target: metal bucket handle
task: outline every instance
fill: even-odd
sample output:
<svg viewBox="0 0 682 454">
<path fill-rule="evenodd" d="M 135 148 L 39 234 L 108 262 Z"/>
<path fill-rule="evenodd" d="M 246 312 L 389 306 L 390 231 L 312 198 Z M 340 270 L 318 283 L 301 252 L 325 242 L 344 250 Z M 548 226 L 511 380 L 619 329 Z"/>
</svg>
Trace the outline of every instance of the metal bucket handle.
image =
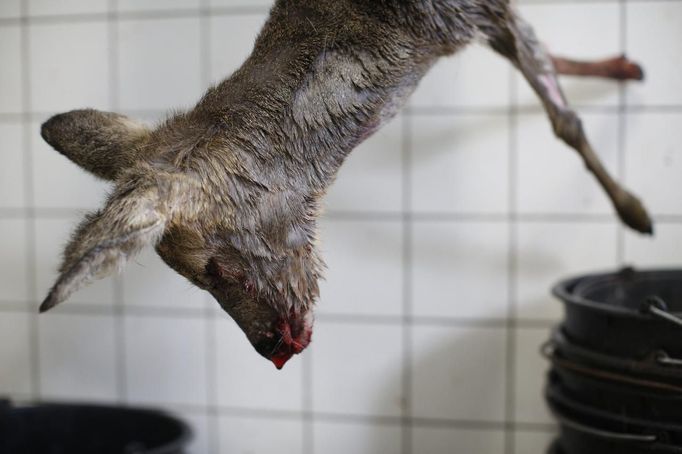
<svg viewBox="0 0 682 454">
<path fill-rule="evenodd" d="M 588 426 L 577 422 L 562 415 L 555 411 L 553 414 L 560 424 L 580 432 L 601 438 L 605 438 L 616 441 L 629 442 L 654 443 L 658 441 L 657 435 L 632 434 L 613 432 Z"/>
<path fill-rule="evenodd" d="M 670 312 L 668 304 L 660 297 L 655 295 L 653 295 L 646 298 L 640 306 L 640 312 L 644 314 L 648 314 L 672 323 L 682 328 L 682 318 L 679 317 Z"/>
<path fill-rule="evenodd" d="M 651 315 L 674 324 L 682 328 L 682 319 L 668 311 L 668 305 L 661 297 L 653 295 L 646 298 L 640 308 L 640 313 Z M 660 351 L 655 353 L 655 360 L 660 364 L 666 366 L 682 367 L 682 359 L 672 358 L 664 351 Z"/>
<path fill-rule="evenodd" d="M 601 369 L 585 366 L 560 357 L 556 355 L 556 344 L 554 340 L 549 340 L 540 347 L 541 355 L 551 363 L 555 367 L 567 369 L 582 375 L 600 379 L 662 391 L 682 393 L 682 387 L 671 384 L 650 380 L 637 378 Z M 670 360 L 674 362 L 679 360 Z"/>
</svg>

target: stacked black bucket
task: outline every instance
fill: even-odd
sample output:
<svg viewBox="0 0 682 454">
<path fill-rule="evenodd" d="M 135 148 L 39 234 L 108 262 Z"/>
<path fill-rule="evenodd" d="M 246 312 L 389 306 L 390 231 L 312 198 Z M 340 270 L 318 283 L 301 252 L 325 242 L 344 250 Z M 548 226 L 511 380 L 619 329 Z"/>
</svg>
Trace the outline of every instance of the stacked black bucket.
<svg viewBox="0 0 682 454">
<path fill-rule="evenodd" d="M 0 454 L 184 454 L 191 438 L 191 430 L 184 422 L 169 414 L 154 410 L 120 407 L 87 405 L 45 404 L 22 406 L 13 406 L 8 400 L 0 400 Z"/>
<path fill-rule="evenodd" d="M 546 399 L 560 426 L 560 437 L 550 449 L 551 454 L 617 454 L 682 453 L 682 270 L 647 271 L 643 272 L 626 269 L 617 273 L 585 276 L 562 281 L 552 291 L 565 304 L 565 321 L 553 331 L 551 339 L 542 350 L 552 364 L 548 377 Z"/>
</svg>

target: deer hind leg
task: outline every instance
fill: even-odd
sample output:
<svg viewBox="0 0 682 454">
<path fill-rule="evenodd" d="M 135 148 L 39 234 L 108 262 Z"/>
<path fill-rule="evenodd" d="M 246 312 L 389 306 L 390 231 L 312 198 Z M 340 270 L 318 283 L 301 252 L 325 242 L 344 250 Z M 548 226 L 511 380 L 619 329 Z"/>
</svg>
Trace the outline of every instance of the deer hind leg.
<svg viewBox="0 0 682 454">
<path fill-rule="evenodd" d="M 553 60 L 538 41 L 532 29 L 519 18 L 511 13 L 506 27 L 494 36 L 489 38 L 491 47 L 511 61 L 521 72 L 539 97 L 548 115 L 556 136 L 578 152 L 588 169 L 595 177 L 607 194 L 622 221 L 638 232 L 650 234 L 654 232 L 651 220 L 639 199 L 622 187 L 611 177 L 588 141 L 581 121 L 575 112 L 570 109 L 558 81 L 555 66 L 557 62 L 560 70 L 569 71 L 582 71 L 581 75 L 604 75 L 604 69 L 610 63 L 579 63 L 572 66 L 560 59 Z"/>
<path fill-rule="evenodd" d="M 644 72 L 640 65 L 630 60 L 624 54 L 620 56 L 596 61 L 582 61 L 556 56 L 551 56 L 551 60 L 557 74 L 564 75 L 598 77 L 623 81 L 630 80 L 636 80 L 640 81 L 644 79 Z"/>
</svg>

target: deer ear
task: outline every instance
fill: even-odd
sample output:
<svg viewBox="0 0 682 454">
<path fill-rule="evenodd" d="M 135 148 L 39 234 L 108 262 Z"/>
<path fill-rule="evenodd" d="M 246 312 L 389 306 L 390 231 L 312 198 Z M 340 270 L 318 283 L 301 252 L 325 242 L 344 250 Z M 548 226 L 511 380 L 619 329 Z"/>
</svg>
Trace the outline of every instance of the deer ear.
<svg viewBox="0 0 682 454">
<path fill-rule="evenodd" d="M 65 300 L 75 291 L 96 279 L 102 278 L 121 269 L 127 260 L 147 245 L 155 245 L 163 234 L 167 218 L 160 211 L 158 191 L 155 187 L 134 187 L 129 184 L 118 187 L 116 192 L 111 195 L 104 209 L 88 215 L 76 230 L 65 250 L 59 278 L 40 307 L 41 312 L 46 311 Z"/>
<path fill-rule="evenodd" d="M 103 179 L 110 180 L 115 180 L 121 171 L 131 166 L 138 158 L 143 144 L 149 136 L 150 132 L 145 126 L 125 116 L 114 113 L 88 109 L 84 110 L 76 110 L 54 116 L 42 125 L 41 134 L 45 141 L 59 152 L 84 169 Z"/>
</svg>

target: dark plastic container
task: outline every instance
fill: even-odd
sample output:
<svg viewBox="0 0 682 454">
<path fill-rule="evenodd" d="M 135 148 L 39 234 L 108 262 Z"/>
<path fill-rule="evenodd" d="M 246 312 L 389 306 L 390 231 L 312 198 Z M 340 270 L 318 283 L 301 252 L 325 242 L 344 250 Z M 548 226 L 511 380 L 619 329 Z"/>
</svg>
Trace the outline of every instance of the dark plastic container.
<svg viewBox="0 0 682 454">
<path fill-rule="evenodd" d="M 584 415 L 577 415 L 554 400 L 549 399 L 550 408 L 559 422 L 560 438 L 550 448 L 550 454 L 682 454 L 682 447 L 670 443 L 655 434 L 648 434 L 629 427 L 610 427 L 597 420 L 592 419 Z"/>
<path fill-rule="evenodd" d="M 587 404 L 614 414 L 636 419 L 641 419 L 666 424 L 682 424 L 682 393 L 662 390 L 658 391 L 646 387 L 638 386 L 587 376 L 571 370 L 558 367 L 552 370 L 549 375 L 549 383 L 556 383 L 566 396 L 580 403 Z"/>
<path fill-rule="evenodd" d="M 49 404 L 21 407 L 13 407 L 6 402 L 0 406 L 0 454 L 184 454 L 191 435 L 189 427 L 183 422 L 170 415 L 158 411 L 106 406 Z"/>
<path fill-rule="evenodd" d="M 664 362 L 660 356 L 656 355 L 639 360 L 615 356 L 595 351 L 578 345 L 567 337 L 564 328 L 560 326 L 553 331 L 551 339 L 544 348 L 544 354 L 552 363 L 554 367 L 579 371 L 583 376 L 607 379 L 613 382 L 641 386 L 656 391 L 668 391 L 682 393 L 682 367 Z"/>
<path fill-rule="evenodd" d="M 563 324 L 567 337 L 580 346 L 597 352 L 622 358 L 644 360 L 653 356 L 663 355 L 673 362 L 678 361 L 682 364 L 682 326 L 679 321 L 682 316 L 682 270 L 635 271 L 629 268 L 619 272 L 584 276 L 562 281 L 553 288 L 553 294 L 563 302 L 565 307 L 565 320 Z"/>
<path fill-rule="evenodd" d="M 542 350 L 552 364 L 545 393 L 548 404 L 560 423 L 560 437 L 550 449 L 550 454 L 682 454 L 682 270 L 639 271 L 625 269 L 620 272 L 588 275 L 565 280 L 554 286 L 553 293 L 564 303 L 565 317 L 563 324 L 554 330 L 551 340 Z"/>
<path fill-rule="evenodd" d="M 547 454 L 564 454 L 564 451 L 562 447 L 561 448 L 560 440 L 556 439 L 550 446 L 547 452 Z"/>
<path fill-rule="evenodd" d="M 578 416 L 578 421 L 585 419 L 599 421 L 602 426 L 610 427 L 615 429 L 634 432 L 659 435 L 659 439 L 664 439 L 682 447 L 682 419 L 673 421 L 648 418 L 641 415 L 623 413 L 600 406 L 593 402 L 584 402 L 569 394 L 559 382 L 551 382 L 546 390 L 547 400 L 569 410 L 573 414 Z"/>
</svg>

